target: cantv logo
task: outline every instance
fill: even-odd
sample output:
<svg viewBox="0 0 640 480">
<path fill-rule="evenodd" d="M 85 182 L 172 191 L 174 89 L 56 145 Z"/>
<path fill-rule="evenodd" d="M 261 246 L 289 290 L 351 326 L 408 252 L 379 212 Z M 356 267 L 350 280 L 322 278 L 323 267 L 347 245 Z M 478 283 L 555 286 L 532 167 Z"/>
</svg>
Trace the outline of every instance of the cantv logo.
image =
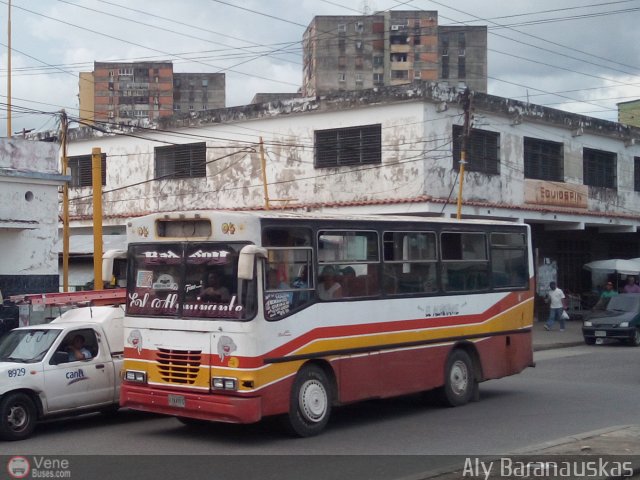
<svg viewBox="0 0 640 480">
<path fill-rule="evenodd" d="M 67 373 L 66 375 L 66 379 L 71 380 L 68 382 L 68 386 L 69 385 L 76 383 L 83 380 L 87 380 L 90 378 L 86 376 L 85 375 L 82 369 L 78 369 L 77 371 L 72 371 Z"/>
</svg>

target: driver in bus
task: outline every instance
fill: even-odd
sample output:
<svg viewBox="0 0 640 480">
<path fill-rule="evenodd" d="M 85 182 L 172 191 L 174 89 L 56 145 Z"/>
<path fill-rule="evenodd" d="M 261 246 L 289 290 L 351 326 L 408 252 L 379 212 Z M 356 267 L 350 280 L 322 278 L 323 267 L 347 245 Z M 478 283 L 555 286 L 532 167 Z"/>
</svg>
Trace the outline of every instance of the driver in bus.
<svg viewBox="0 0 640 480">
<path fill-rule="evenodd" d="M 215 272 L 209 272 L 207 275 L 206 281 L 202 287 L 199 298 L 201 301 L 218 302 L 229 302 L 231 297 L 229 290 L 221 284 L 221 279 L 219 274 Z"/>
</svg>

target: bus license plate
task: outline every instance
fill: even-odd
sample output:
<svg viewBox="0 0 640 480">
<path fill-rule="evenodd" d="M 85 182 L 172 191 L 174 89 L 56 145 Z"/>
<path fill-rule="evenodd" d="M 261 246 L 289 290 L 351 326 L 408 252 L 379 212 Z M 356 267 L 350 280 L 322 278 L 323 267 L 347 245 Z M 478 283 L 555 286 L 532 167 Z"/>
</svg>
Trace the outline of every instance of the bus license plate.
<svg viewBox="0 0 640 480">
<path fill-rule="evenodd" d="M 168 402 L 169 406 L 184 408 L 185 406 L 185 397 L 181 395 L 168 394 Z"/>
<path fill-rule="evenodd" d="M 598 337 L 606 337 L 606 331 L 595 331 L 595 336 Z"/>
</svg>

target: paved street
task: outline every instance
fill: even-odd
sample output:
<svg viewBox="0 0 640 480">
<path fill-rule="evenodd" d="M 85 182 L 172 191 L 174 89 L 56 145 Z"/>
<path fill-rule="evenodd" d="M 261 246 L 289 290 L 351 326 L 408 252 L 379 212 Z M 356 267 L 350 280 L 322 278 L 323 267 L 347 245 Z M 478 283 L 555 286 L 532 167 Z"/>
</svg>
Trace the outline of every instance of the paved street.
<svg viewBox="0 0 640 480">
<path fill-rule="evenodd" d="M 537 366 L 517 376 L 483 384 L 481 388 L 481 401 L 456 409 L 444 409 L 428 403 L 419 395 L 390 400 L 367 402 L 337 409 L 325 434 L 310 439 L 291 439 L 282 434 L 275 418 L 256 425 L 234 425 L 214 424 L 198 428 L 184 426 L 174 419 L 124 411 L 112 419 L 96 415 L 50 422 L 39 427 L 32 438 L 22 442 L 2 444 L 4 453 L 18 455 L 129 454 L 196 455 L 445 455 L 498 455 L 588 431 L 637 422 L 637 394 L 640 381 L 640 349 L 616 344 L 595 346 L 580 346 L 539 350 L 535 355 Z M 442 458 L 412 457 L 411 462 L 404 462 L 408 474 L 445 463 Z M 543 333 L 547 348 L 564 333 L 579 343 L 578 330 L 569 328 L 563 333 L 539 331 L 536 325 L 536 337 Z M 394 478 L 391 471 L 379 478 Z"/>
</svg>

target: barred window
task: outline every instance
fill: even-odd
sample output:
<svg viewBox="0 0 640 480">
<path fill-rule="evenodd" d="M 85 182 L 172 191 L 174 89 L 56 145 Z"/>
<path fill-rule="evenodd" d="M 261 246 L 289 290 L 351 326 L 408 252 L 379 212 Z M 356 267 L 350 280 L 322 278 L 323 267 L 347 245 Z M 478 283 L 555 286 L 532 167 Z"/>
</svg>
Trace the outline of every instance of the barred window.
<svg viewBox="0 0 640 480">
<path fill-rule="evenodd" d="M 616 189 L 617 185 L 617 154 L 610 152 L 587 148 L 583 148 L 583 167 L 584 177 L 583 184 L 590 186 Z"/>
<path fill-rule="evenodd" d="M 83 155 L 81 156 L 73 156 L 68 158 L 68 167 L 70 170 L 72 179 L 69 187 L 81 187 L 92 186 L 92 155 Z M 101 184 L 106 186 L 106 153 L 101 153 Z"/>
<path fill-rule="evenodd" d="M 447 54 L 443 53 L 441 61 L 442 71 L 441 78 L 444 79 L 448 79 L 450 74 L 449 67 L 449 58 Z"/>
<path fill-rule="evenodd" d="M 156 178 L 193 178 L 206 176 L 206 142 L 198 143 L 159 147 L 155 147 L 155 174 Z"/>
<path fill-rule="evenodd" d="M 465 170 L 472 171 L 481 172 L 489 174 L 499 174 L 499 141 L 500 137 L 500 133 L 476 129 L 472 129 L 468 139 Z M 454 170 L 458 170 L 461 155 L 463 127 L 458 125 L 453 125 L 453 166 Z"/>
<path fill-rule="evenodd" d="M 381 124 L 364 126 L 315 131 L 315 161 L 314 166 L 318 168 L 342 166 L 346 165 L 377 164 L 381 163 Z"/>
<path fill-rule="evenodd" d="M 524 162 L 525 178 L 563 182 L 564 180 L 563 163 L 563 143 L 524 137 Z"/>
<path fill-rule="evenodd" d="M 640 157 L 634 157 L 634 191 L 636 191 L 640 192 Z"/>
<path fill-rule="evenodd" d="M 466 61 L 464 56 L 458 56 L 458 78 L 461 79 L 466 77 Z"/>
</svg>

